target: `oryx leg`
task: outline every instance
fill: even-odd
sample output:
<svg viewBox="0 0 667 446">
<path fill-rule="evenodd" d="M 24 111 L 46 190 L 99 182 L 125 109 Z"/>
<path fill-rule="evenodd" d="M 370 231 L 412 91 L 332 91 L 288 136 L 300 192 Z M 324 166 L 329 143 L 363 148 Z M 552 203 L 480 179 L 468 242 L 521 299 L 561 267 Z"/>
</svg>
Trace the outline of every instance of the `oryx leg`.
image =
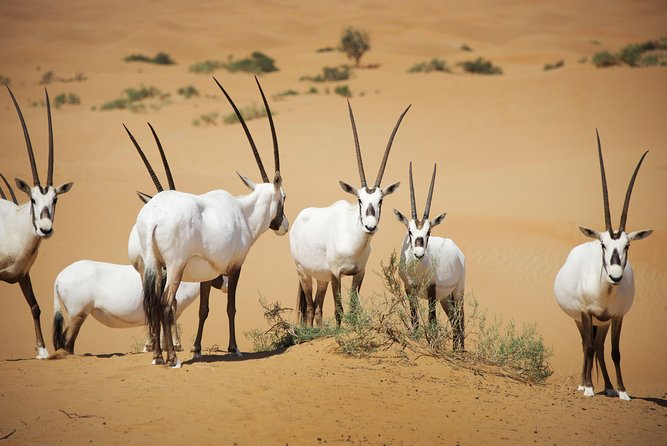
<svg viewBox="0 0 667 446">
<path fill-rule="evenodd" d="M 315 302 L 315 322 L 318 327 L 322 327 L 323 313 L 323 305 L 327 288 L 330 282 L 321 281 L 317 281 L 317 288 Z"/>
<path fill-rule="evenodd" d="M 335 309 L 335 314 L 336 324 L 338 328 L 340 328 L 342 317 L 344 312 L 341 297 L 341 281 L 340 276 L 332 275 L 331 283 L 332 285 L 332 291 L 334 299 Z"/>
<path fill-rule="evenodd" d="M 166 361 L 167 365 L 180 369 L 181 364 L 176 355 L 173 340 L 173 333 L 175 329 L 175 313 L 177 306 L 177 302 L 175 297 L 181 281 L 184 264 L 183 267 L 168 272 L 167 277 L 167 284 L 164 296 L 163 316 L 162 320 L 163 330 L 163 340 L 167 353 L 167 357 Z"/>
<path fill-rule="evenodd" d="M 235 332 L 235 318 L 236 308 L 235 303 L 237 286 L 241 270 L 241 265 L 235 269 L 229 272 L 227 312 L 229 323 L 229 342 L 228 351 L 238 356 L 242 356 L 241 352 L 238 350 Z"/>
<path fill-rule="evenodd" d="M 441 305 L 447 316 L 452 327 L 453 335 L 453 346 L 454 350 L 464 350 L 465 344 L 465 325 L 463 304 L 464 304 L 463 298 L 464 294 L 463 291 L 455 290 L 445 299 L 441 301 Z"/>
<path fill-rule="evenodd" d="M 296 318 L 296 322 L 299 324 L 305 324 L 307 319 L 306 317 L 307 309 L 307 305 L 305 295 L 303 288 L 301 284 L 301 280 L 299 277 L 296 306 L 297 313 Z"/>
<path fill-rule="evenodd" d="M 182 345 L 180 339 L 180 335 L 178 323 L 176 320 L 177 308 L 177 302 L 174 298 L 174 307 L 172 308 L 174 316 L 173 336 L 174 350 L 178 352 L 183 351 Z"/>
<path fill-rule="evenodd" d="M 36 349 L 38 353 L 36 359 L 44 359 L 48 356 L 48 352 L 45 346 L 42 333 L 40 319 L 41 311 L 34 294 L 29 274 L 29 272 L 19 280 L 20 287 L 28 305 L 29 305 L 33 319 L 36 338 Z"/>
<path fill-rule="evenodd" d="M 617 392 L 613 389 L 606 366 L 604 355 L 604 345 L 610 325 L 597 326 L 594 340 L 595 348 L 595 355 L 597 359 L 598 365 L 602 373 L 605 386 L 605 394 L 608 396 L 617 396 Z"/>
<path fill-rule="evenodd" d="M 405 285 L 406 298 L 409 304 L 411 313 L 412 335 L 415 336 L 417 331 L 419 327 L 418 298 L 415 294 L 415 287 L 409 285 Z"/>
<path fill-rule="evenodd" d="M 300 289 L 300 296 L 305 302 L 305 314 L 303 314 L 304 321 L 307 327 L 312 327 L 313 323 L 314 315 L 314 303 L 312 293 L 312 277 L 304 275 L 299 275 Z"/>
<path fill-rule="evenodd" d="M 427 289 L 428 304 L 429 318 L 429 325 L 433 325 L 437 324 L 436 305 L 436 288 L 435 284 L 430 284 Z"/>
<path fill-rule="evenodd" d="M 80 313 L 70 318 L 69 325 L 67 332 L 67 337 L 65 345 L 65 349 L 69 354 L 74 354 L 74 345 L 81 327 L 88 315 L 87 313 Z"/>
<path fill-rule="evenodd" d="M 365 275 L 365 271 L 363 269 L 353 276 L 351 292 L 350 296 L 351 302 L 350 301 L 351 309 L 360 306 L 360 302 L 359 295 L 361 286 Z"/>
<path fill-rule="evenodd" d="M 582 327 L 581 332 L 584 351 L 584 365 L 582 375 L 582 382 L 584 389 L 584 396 L 592 397 L 594 394 L 592 379 L 592 369 L 594 361 L 594 356 L 595 350 L 594 345 L 593 332 L 592 315 L 581 312 L 581 323 Z"/>
<path fill-rule="evenodd" d="M 623 382 L 620 364 L 621 358 L 619 345 L 620 343 L 620 338 L 623 316 L 619 317 L 612 318 L 611 331 L 612 357 L 616 371 L 618 395 L 620 399 L 629 401 L 630 397 L 627 393 Z"/>
<path fill-rule="evenodd" d="M 203 334 L 204 325 L 209 313 L 209 298 L 212 285 L 211 281 L 200 283 L 199 320 L 197 334 L 191 351 L 193 354 L 193 358 L 201 358 L 201 341 Z"/>
</svg>

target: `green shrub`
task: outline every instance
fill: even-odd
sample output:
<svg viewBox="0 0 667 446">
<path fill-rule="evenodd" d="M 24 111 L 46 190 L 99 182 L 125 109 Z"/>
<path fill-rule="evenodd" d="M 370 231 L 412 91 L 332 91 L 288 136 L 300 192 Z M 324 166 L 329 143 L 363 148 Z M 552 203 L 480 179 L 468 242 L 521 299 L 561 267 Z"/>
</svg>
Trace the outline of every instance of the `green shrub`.
<svg viewBox="0 0 667 446">
<path fill-rule="evenodd" d="M 154 57 L 150 57 L 143 54 L 132 54 L 125 57 L 124 60 L 127 62 L 143 62 L 156 64 L 161 65 L 172 65 L 176 62 L 166 53 L 162 52 L 158 52 Z"/>
<path fill-rule="evenodd" d="M 146 107 L 143 102 L 144 100 L 161 96 L 164 100 L 167 95 L 162 95 L 161 91 L 155 87 L 152 86 L 148 87 L 142 85 L 138 88 L 128 88 L 123 91 L 123 97 L 106 102 L 99 107 L 100 110 L 127 109 L 135 112 L 144 110 Z M 157 107 L 153 103 L 152 108 Z"/>
<path fill-rule="evenodd" d="M 592 56 L 591 61 L 596 67 L 606 67 L 613 66 L 618 64 L 618 60 L 616 56 L 610 52 L 606 50 L 597 53 Z"/>
<path fill-rule="evenodd" d="M 199 91 L 193 86 L 191 85 L 187 85 L 189 86 L 182 87 L 177 90 L 178 94 L 183 96 L 187 99 L 191 99 L 190 98 L 195 96 L 199 96 Z"/>
<path fill-rule="evenodd" d="M 352 97 L 352 94 L 348 86 L 349 85 L 340 85 L 336 87 L 335 86 L 334 93 L 344 97 L 348 98 Z"/>
<path fill-rule="evenodd" d="M 360 59 L 370 48 L 370 38 L 368 33 L 364 30 L 358 29 L 350 26 L 344 29 L 342 34 L 340 47 L 342 52 L 344 52 L 348 58 L 354 61 L 355 66 L 359 66 Z"/>
<path fill-rule="evenodd" d="M 481 56 L 475 60 L 471 61 L 466 61 L 461 64 L 463 68 L 466 72 L 477 74 L 492 75 L 498 75 L 503 73 L 502 68 L 497 66 L 494 66 L 491 61 L 484 60 Z"/>
<path fill-rule="evenodd" d="M 414 65 L 408 69 L 408 73 L 412 73 L 421 72 L 428 73 L 433 71 L 446 72 L 451 72 L 445 60 L 434 58 L 432 60 L 425 62 L 419 63 Z"/>
<path fill-rule="evenodd" d="M 73 93 L 63 93 L 58 95 L 54 99 L 54 105 L 57 109 L 64 105 L 80 105 L 80 97 Z"/>
<path fill-rule="evenodd" d="M 322 68 L 322 72 L 314 76 L 303 76 L 299 79 L 302 81 L 325 82 L 333 82 L 337 81 L 348 80 L 351 75 L 351 71 L 349 66 L 345 65 L 330 67 L 326 66 Z"/>
<path fill-rule="evenodd" d="M 622 62 L 628 65 L 633 66 L 638 66 L 641 58 L 642 53 L 644 50 L 642 45 L 638 44 L 631 44 L 626 46 L 621 49 L 618 55 L 618 59 Z"/>
<path fill-rule="evenodd" d="M 205 60 L 207 61 L 197 62 L 189 66 L 189 72 L 200 74 L 209 74 L 217 69 L 223 67 L 224 63 L 220 61 L 210 60 Z"/>
<path fill-rule="evenodd" d="M 313 86 L 311 86 L 309 90 L 308 89 L 307 94 L 318 94 L 319 92 L 317 88 Z"/>
<path fill-rule="evenodd" d="M 255 119 L 266 117 L 267 115 L 266 111 L 263 107 L 259 108 L 256 103 L 253 103 L 249 106 L 239 108 L 239 111 L 243 117 L 246 122 Z M 234 112 L 224 116 L 222 121 L 226 124 L 233 124 L 239 122 L 238 116 Z M 276 115 L 276 111 L 272 111 L 272 115 Z"/>
<path fill-rule="evenodd" d="M 299 92 L 295 90 L 291 89 L 287 89 L 289 90 L 285 90 L 274 95 L 274 98 L 283 98 L 289 96 L 294 96 L 299 95 Z"/>
<path fill-rule="evenodd" d="M 54 79 L 55 81 L 55 72 L 51 70 L 49 70 L 44 73 L 39 81 L 40 85 L 46 85 L 50 84 Z"/>
<path fill-rule="evenodd" d="M 461 50 L 467 52 L 472 52 L 473 50 L 470 46 L 464 43 L 460 47 Z"/>
<path fill-rule="evenodd" d="M 336 47 L 328 46 L 326 47 L 324 47 L 316 49 L 317 54 L 318 53 L 331 52 L 338 50 L 337 49 Z"/>
<path fill-rule="evenodd" d="M 547 64 L 546 63 L 543 68 L 546 72 L 547 71 L 563 67 L 564 65 L 564 60 L 560 60 L 558 61 L 553 63 Z"/>
<path fill-rule="evenodd" d="M 229 71 L 234 72 L 238 71 L 247 72 L 258 74 L 278 71 L 278 69 L 275 65 L 275 60 L 261 52 L 255 51 L 249 57 L 237 60 L 230 59 L 230 60 L 222 66 Z"/>
</svg>

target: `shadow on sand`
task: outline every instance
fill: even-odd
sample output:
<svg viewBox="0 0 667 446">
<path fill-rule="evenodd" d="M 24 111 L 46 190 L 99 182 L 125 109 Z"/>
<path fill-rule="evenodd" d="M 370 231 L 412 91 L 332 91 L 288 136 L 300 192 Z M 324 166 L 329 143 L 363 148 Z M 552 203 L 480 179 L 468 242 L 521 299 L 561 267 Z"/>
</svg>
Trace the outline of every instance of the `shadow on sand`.
<svg viewBox="0 0 667 446">
<path fill-rule="evenodd" d="M 234 354 L 226 352 L 220 352 L 223 354 L 213 354 L 203 355 L 199 358 L 192 358 L 185 361 L 181 364 L 186 365 L 200 363 L 231 362 L 255 360 L 259 360 L 282 354 L 288 349 L 286 347 L 271 351 L 259 352 L 243 353 L 243 356 L 237 356 Z"/>
<path fill-rule="evenodd" d="M 644 397 L 630 397 L 636 400 L 642 400 L 644 401 L 651 402 L 661 407 L 667 407 L 667 400 L 662 398 Z"/>
</svg>

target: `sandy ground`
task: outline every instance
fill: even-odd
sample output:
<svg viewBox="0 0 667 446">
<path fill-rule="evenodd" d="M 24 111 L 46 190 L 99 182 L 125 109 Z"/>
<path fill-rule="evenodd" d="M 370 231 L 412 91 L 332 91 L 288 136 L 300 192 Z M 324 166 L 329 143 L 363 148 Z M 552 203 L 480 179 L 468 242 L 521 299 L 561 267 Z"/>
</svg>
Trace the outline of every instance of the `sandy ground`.
<svg viewBox="0 0 667 446">
<path fill-rule="evenodd" d="M 15 444 L 188 442 L 226 444 L 312 444 L 340 442 L 387 444 L 571 443 L 657 444 L 666 440 L 667 336 L 663 330 L 667 307 L 659 291 L 667 288 L 667 213 L 663 207 L 667 183 L 666 68 L 601 68 L 577 61 L 599 51 L 666 35 L 667 11 L 664 2 L 376 2 L 197 2 L 116 2 L 105 4 L 4 1 L 0 6 L 0 74 L 7 77 L 24 110 L 43 177 L 46 169 L 46 109 L 27 105 L 42 99 L 41 77 L 48 70 L 65 79 L 83 72 L 87 81 L 49 84 L 51 97 L 67 92 L 78 94 L 82 104 L 55 109 L 56 183 L 75 181 L 74 189 L 59 200 L 54 236 L 43 243 L 31 274 L 41 308 L 45 337 L 51 339 L 53 280 L 61 269 L 79 259 L 127 263 L 127 236 L 141 205 L 133 191 L 153 188 L 120 123 L 127 124 L 157 163 L 147 121 L 155 125 L 167 150 L 178 188 L 199 194 L 218 187 L 239 195 L 246 192 L 234 171 L 258 180 L 257 169 L 239 125 L 193 126 L 201 114 L 232 112 L 209 76 L 187 73 L 190 63 L 261 51 L 276 59 L 280 71 L 262 76 L 263 89 L 272 95 L 292 88 L 302 94 L 272 101 L 280 143 L 287 215 L 292 222 L 301 209 L 347 199 L 337 182 L 359 183 L 345 101 L 318 83 L 319 94 L 305 95 L 311 84 L 298 78 L 347 61 L 340 52 L 317 53 L 315 49 L 336 45 L 341 28 L 350 23 L 370 30 L 373 48 L 362 61 L 380 68 L 355 70 L 349 85 L 367 171 L 373 179 L 389 134 L 402 108 L 412 104 L 396 139 L 383 182 L 403 182 L 397 193 L 386 199 L 380 232 L 374 237 L 363 293 L 380 291 L 379 264 L 400 246 L 405 228 L 392 217 L 391 207 L 409 212 L 407 165 L 414 161 L 418 202 L 423 203 L 433 162 L 439 163 L 432 212 L 448 212 L 446 222 L 433 233 L 453 238 L 467 256 L 467 288 L 492 315 L 535 324 L 553 350 L 554 375 L 546 385 L 531 387 L 488 375 L 480 376 L 426 359 L 411 365 L 340 358 L 323 342 L 270 356 L 248 354 L 242 362 L 217 353 L 177 371 L 148 366 L 149 356 L 128 353 L 143 335 L 142 329 L 111 330 L 91 319 L 84 324 L 77 346 L 78 356 L 61 361 L 34 361 L 32 321 L 18 285 L 0 284 L 5 322 L 0 328 L 0 437 L 16 430 L 6 441 Z M 622 342 L 624 380 L 634 401 L 626 404 L 603 397 L 584 399 L 573 390 L 581 359 L 579 334 L 571 320 L 558 308 L 551 291 L 554 276 L 572 247 L 584 241 L 576 226 L 602 228 L 603 220 L 594 128 L 601 130 L 614 222 L 618 220 L 629 175 L 642 152 L 651 148 L 635 187 L 627 228 L 654 228 L 654 234 L 630 249 L 636 284 L 636 302 L 624 322 Z M 240 333 L 264 325 L 258 294 L 292 307 L 297 283 L 287 239 L 268 232 L 257 241 L 246 261 L 239 286 L 237 324 L 241 350 L 251 347 Z M 7 177 L 31 178 L 21 132 L 10 98 L 0 100 L 0 168 Z M 440 56 L 451 65 L 480 55 L 503 67 L 505 75 L 484 77 L 459 74 L 407 74 L 411 65 Z M 142 113 L 91 110 L 141 84 L 170 93 L 169 105 Z M 215 290 L 203 346 L 228 345 L 224 297 Z M 241 105 L 261 102 L 251 75 L 214 73 Z M 268 125 L 263 118 L 249 123 L 269 171 L 272 167 Z M 178 65 L 164 66 L 123 62 L 126 54 L 168 52 Z M 196 328 L 195 305 L 181 317 L 184 345 L 191 344 Z M 188 84 L 199 88 L 201 97 L 186 100 L 175 92 Z M 543 64 L 564 60 L 562 69 L 543 72 Z M 463 42 L 475 49 L 471 54 L 459 50 Z M 330 295 L 324 312 L 333 314 Z"/>
</svg>

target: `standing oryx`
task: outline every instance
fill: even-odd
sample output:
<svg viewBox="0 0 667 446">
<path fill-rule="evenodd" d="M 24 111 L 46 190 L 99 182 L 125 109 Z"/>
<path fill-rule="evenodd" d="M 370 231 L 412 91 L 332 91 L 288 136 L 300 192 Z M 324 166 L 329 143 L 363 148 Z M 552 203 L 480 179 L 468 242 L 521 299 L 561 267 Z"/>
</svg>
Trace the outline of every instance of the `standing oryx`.
<svg viewBox="0 0 667 446">
<path fill-rule="evenodd" d="M 177 191 L 164 191 L 152 198 L 140 211 L 137 218 L 137 228 L 143 261 L 143 275 L 144 305 L 149 325 L 156 334 L 163 327 L 167 353 L 167 364 L 179 366 L 172 342 L 171 333 L 174 322 L 173 302 L 181 280 L 201 282 L 212 280 L 223 274 L 228 276 L 228 300 L 227 311 L 230 322 L 229 352 L 238 353 L 236 341 L 234 320 L 236 291 L 241 269 L 249 250 L 260 235 L 270 228 L 280 235 L 287 233 L 289 223 L 284 214 L 285 195 L 279 170 L 279 156 L 277 136 L 269 106 L 258 80 L 256 79 L 270 124 L 274 149 L 275 173 L 272 182 L 268 177 L 252 137 L 240 112 L 220 83 L 216 82 L 232 106 L 245 132 L 258 165 L 263 182 L 257 185 L 247 178 L 239 175 L 242 181 L 252 192 L 248 195 L 235 197 L 223 190 L 215 190 L 198 196 Z M 162 363 L 163 357 L 157 335 L 152 363 Z M 166 283 L 161 279 L 166 268 Z"/>
<path fill-rule="evenodd" d="M 417 303 L 414 298 L 423 296 L 413 296 L 413 293 L 425 287 L 429 304 L 429 323 L 436 321 L 436 302 L 440 302 L 451 323 L 454 349 L 464 350 L 464 310 L 463 306 L 465 279 L 465 256 L 451 239 L 439 237 L 431 237 L 431 229 L 444 221 L 446 213 L 442 213 L 433 219 L 429 219 L 430 209 L 436 174 L 435 164 L 422 220 L 418 219 L 417 214 L 412 171 L 412 163 L 410 163 L 409 174 L 411 210 L 411 217 L 409 221 L 400 211 L 393 209 L 397 219 L 406 226 L 407 232 L 402 247 L 399 274 L 404 284 L 411 308 L 413 328 L 418 326 Z"/>
<path fill-rule="evenodd" d="M 45 88 L 48 124 L 49 144 L 47 179 L 46 186 L 40 183 L 33 151 L 25 121 L 20 108 L 11 90 L 7 87 L 16 108 L 23 131 L 25 139 L 32 172 L 34 186 L 32 188 L 24 181 L 17 178 L 16 183 L 19 189 L 29 196 L 30 202 L 20 206 L 7 200 L 0 200 L 0 280 L 10 283 L 18 282 L 32 313 L 36 336 L 37 358 L 42 359 L 47 357 L 48 353 L 43 340 L 40 319 L 41 312 L 32 288 L 29 272 L 37 256 L 42 239 L 53 235 L 53 224 L 55 215 L 57 196 L 70 190 L 73 183 L 66 183 L 57 187 L 53 186 L 54 149 L 53 133 L 50 104 L 48 93 Z"/>
<path fill-rule="evenodd" d="M 623 318 L 632 305 L 635 291 L 634 287 L 633 270 L 628 260 L 629 241 L 645 239 L 653 230 L 644 230 L 628 233 L 625 230 L 630 200 L 634 183 L 641 165 L 648 151 L 643 154 L 636 167 L 630 181 L 627 191 L 618 231 L 614 231 L 612 227 L 606 179 L 600 140 L 596 129 L 602 184 L 605 219 L 605 232 L 580 227 L 581 233 L 597 240 L 582 244 L 572 249 L 565 263 L 556 276 L 554 287 L 554 293 L 561 308 L 574 319 L 582 338 L 583 360 L 581 383 L 578 390 L 584 390 L 584 396 L 594 396 L 593 385 L 591 373 L 595 356 L 597 358 L 605 384 L 605 393 L 609 396 L 617 395 L 623 400 L 630 400 L 623 383 L 620 365 L 620 356 L 619 343 Z M 615 366 L 618 386 L 616 392 L 611 384 L 604 360 L 604 342 L 611 323 L 612 333 L 612 358 Z"/>
<path fill-rule="evenodd" d="M 343 309 L 341 299 L 341 276 L 353 276 L 352 291 L 358 293 L 364 277 L 366 263 L 370 253 L 370 244 L 372 236 L 377 232 L 380 218 L 383 197 L 392 193 L 397 189 L 400 183 L 395 183 L 383 189 L 380 186 L 394 138 L 402 120 L 410 106 L 401 114 L 390 136 L 375 183 L 372 188 L 367 185 L 356 127 L 351 106 L 347 101 L 352 126 L 361 185 L 359 189 L 340 181 L 341 188 L 346 192 L 356 196 L 358 203 L 354 204 L 341 200 L 326 208 L 307 208 L 301 211 L 295 220 L 290 235 L 291 254 L 296 266 L 299 277 L 299 288 L 297 298 L 297 317 L 300 322 L 305 322 L 311 327 L 316 316 L 318 325 L 322 323 L 322 308 L 328 283 L 332 281 L 332 290 L 334 297 L 336 322 L 340 326 Z M 318 281 L 315 303 L 312 297 L 312 279 Z"/>
</svg>

